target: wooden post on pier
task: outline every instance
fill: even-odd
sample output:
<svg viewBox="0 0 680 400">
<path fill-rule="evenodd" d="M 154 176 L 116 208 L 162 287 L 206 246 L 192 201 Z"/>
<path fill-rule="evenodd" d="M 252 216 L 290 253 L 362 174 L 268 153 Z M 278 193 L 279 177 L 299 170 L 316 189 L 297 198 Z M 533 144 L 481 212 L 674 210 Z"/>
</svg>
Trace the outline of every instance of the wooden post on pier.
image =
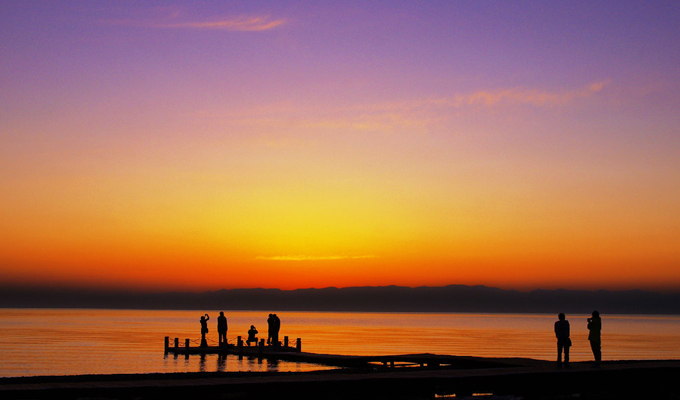
<svg viewBox="0 0 680 400">
<path fill-rule="evenodd" d="M 243 337 L 239 336 L 237 338 L 237 344 L 238 354 L 241 355 L 243 354 L 243 343 L 242 338 Z"/>
<path fill-rule="evenodd" d="M 174 338 L 174 346 L 176 350 L 179 346 L 179 340 L 178 338 Z"/>
<path fill-rule="evenodd" d="M 297 338 L 296 345 L 296 352 L 300 353 L 301 351 L 301 338 Z"/>
<path fill-rule="evenodd" d="M 264 353 L 264 347 L 265 341 L 264 339 L 260 339 L 259 345 L 258 348 L 258 354 L 261 355 Z"/>
<path fill-rule="evenodd" d="M 288 336 L 284 336 L 284 348 L 287 348 L 289 344 L 289 340 Z"/>
<path fill-rule="evenodd" d="M 189 349 L 190 345 L 190 339 L 188 338 L 186 339 L 185 340 L 185 346 L 187 350 Z"/>
<path fill-rule="evenodd" d="M 169 346 L 169 337 L 167 336 L 165 337 L 164 348 L 164 354 L 167 355 L 169 351 L 168 352 Z"/>
</svg>

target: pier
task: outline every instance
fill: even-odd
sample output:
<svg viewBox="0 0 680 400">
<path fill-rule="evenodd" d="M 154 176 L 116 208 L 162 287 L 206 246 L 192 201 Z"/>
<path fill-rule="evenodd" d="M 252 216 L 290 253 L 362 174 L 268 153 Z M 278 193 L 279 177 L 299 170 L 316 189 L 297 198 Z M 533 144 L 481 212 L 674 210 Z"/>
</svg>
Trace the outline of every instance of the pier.
<svg viewBox="0 0 680 400">
<path fill-rule="evenodd" d="M 191 346 L 191 340 L 187 338 L 181 347 L 179 338 L 175 338 L 171 345 L 170 337 L 165 336 L 164 351 L 165 354 L 187 355 L 194 354 L 231 354 L 252 356 L 253 355 L 270 355 L 283 352 L 288 353 L 293 352 L 300 353 L 302 348 L 301 339 L 297 338 L 294 347 L 290 346 L 288 336 L 284 336 L 284 342 L 273 345 L 265 345 L 264 339 L 260 339 L 256 346 L 246 345 L 241 336 L 238 336 L 236 345 L 226 343 L 216 346 Z"/>
<path fill-rule="evenodd" d="M 289 346 L 288 336 L 284 337 L 284 341 L 280 346 L 270 345 L 265 345 L 264 339 L 260 339 L 257 346 L 246 346 L 239 335 L 236 345 L 226 344 L 219 346 L 191 346 L 191 340 L 186 338 L 182 347 L 178 337 L 171 342 L 169 337 L 165 337 L 164 354 L 185 355 L 183 356 L 217 354 L 226 355 L 230 354 L 242 357 L 255 357 L 265 359 L 308 363 L 346 368 L 368 369 L 385 368 L 405 368 L 409 367 L 430 368 L 470 368 L 468 369 L 499 367 L 509 367 L 511 364 L 471 357 L 426 354 L 413 354 L 378 356 L 353 356 L 302 352 L 301 338 L 297 338 L 295 347 Z"/>
</svg>

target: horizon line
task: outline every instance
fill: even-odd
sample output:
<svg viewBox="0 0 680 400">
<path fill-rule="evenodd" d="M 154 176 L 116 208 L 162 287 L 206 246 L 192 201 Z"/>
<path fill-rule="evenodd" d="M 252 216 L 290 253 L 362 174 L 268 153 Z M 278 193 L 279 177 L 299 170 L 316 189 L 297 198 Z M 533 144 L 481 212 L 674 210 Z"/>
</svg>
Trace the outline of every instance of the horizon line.
<svg viewBox="0 0 680 400">
<path fill-rule="evenodd" d="M 0 282 L 0 287 L 3 291 L 26 292 L 32 291 L 85 292 L 114 293 L 157 294 L 202 294 L 222 291 L 243 290 L 276 290 L 284 292 L 290 292 L 300 290 L 352 289 L 361 288 L 405 288 L 409 289 L 428 288 L 467 287 L 471 288 L 479 287 L 524 293 L 529 293 L 537 291 L 560 291 L 583 292 L 643 292 L 663 294 L 680 294 L 680 288 L 655 288 L 643 287 L 601 288 L 583 287 L 579 288 L 571 287 L 551 287 L 547 286 L 517 289 L 519 288 L 492 286 L 485 284 L 458 284 L 454 283 L 439 285 L 418 285 L 414 286 L 394 284 L 378 285 L 325 286 L 315 286 L 292 288 L 268 287 L 225 287 L 212 289 L 170 288 L 146 288 L 124 287 L 106 287 L 94 285 L 90 286 L 84 285 L 43 285 L 37 284 L 33 285 L 15 284 L 8 282 Z"/>
</svg>

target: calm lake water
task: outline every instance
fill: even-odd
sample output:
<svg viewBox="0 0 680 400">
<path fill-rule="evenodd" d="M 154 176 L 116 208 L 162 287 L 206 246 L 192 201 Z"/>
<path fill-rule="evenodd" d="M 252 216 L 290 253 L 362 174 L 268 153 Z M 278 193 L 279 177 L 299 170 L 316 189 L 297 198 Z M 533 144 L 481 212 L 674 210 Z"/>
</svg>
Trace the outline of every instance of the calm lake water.
<svg viewBox="0 0 680 400">
<path fill-rule="evenodd" d="M 200 316 L 206 312 L 211 316 L 209 342 L 213 345 L 217 340 L 216 321 L 219 311 L 94 310 L 86 309 L 0 309 L 0 377 L 50 375 L 218 371 L 308 371 L 328 368 L 323 366 L 301 363 L 261 361 L 233 356 L 220 359 L 215 355 L 182 357 L 163 356 L 164 337 L 179 338 L 182 344 L 187 337 L 197 346 L 200 338 Z M 294 344 L 295 338 L 302 338 L 302 351 L 354 355 L 371 355 L 425 353 L 490 357 L 521 357 L 552 360 L 557 349 L 553 331 L 556 315 L 530 314 L 353 313 L 313 312 L 272 312 L 277 313 L 282 322 L 280 338 L 287 335 Z M 680 316 L 602 315 L 603 360 L 648 359 L 680 359 Z M 244 336 L 252 323 L 266 339 L 268 312 L 225 311 L 229 323 L 228 340 L 234 344 L 238 335 Z M 572 361 L 585 361 L 591 359 L 586 322 L 587 315 L 566 315 L 571 324 Z"/>
</svg>

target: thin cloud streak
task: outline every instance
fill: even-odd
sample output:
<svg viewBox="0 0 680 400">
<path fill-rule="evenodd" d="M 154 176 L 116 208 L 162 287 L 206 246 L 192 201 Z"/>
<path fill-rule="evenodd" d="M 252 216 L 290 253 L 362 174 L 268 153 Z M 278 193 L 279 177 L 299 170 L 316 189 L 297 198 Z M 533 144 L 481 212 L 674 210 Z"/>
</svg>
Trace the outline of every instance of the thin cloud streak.
<svg viewBox="0 0 680 400">
<path fill-rule="evenodd" d="M 255 258 L 258 260 L 283 261 L 308 261 L 331 260 L 358 259 L 377 258 L 377 256 L 370 255 L 350 256 L 334 255 L 330 256 L 320 256 L 298 255 L 287 255 L 283 256 L 259 256 Z"/>
<path fill-rule="evenodd" d="M 455 94 L 445 97 L 420 99 L 412 101 L 385 103 L 379 103 L 360 107 L 363 111 L 375 114 L 400 113 L 415 113 L 430 110 L 450 108 L 460 109 L 480 106 L 489 107 L 498 107 L 516 105 L 530 105 L 538 108 L 542 107 L 565 106 L 578 100 L 592 97 L 603 91 L 611 83 L 610 79 L 591 83 L 580 88 L 553 91 L 520 87 L 516 88 L 484 89 L 465 94 Z"/>
<path fill-rule="evenodd" d="M 229 124 L 244 127 L 256 127 L 260 129 L 274 128 L 341 129 L 349 129 L 357 131 L 373 131 L 392 132 L 398 129 L 407 129 L 411 132 L 427 132 L 429 126 L 440 123 L 456 115 L 474 111 L 480 108 L 500 108 L 526 105 L 538 108 L 566 107 L 581 100 L 597 96 L 610 84 L 609 80 L 591 83 L 576 89 L 552 91 L 526 88 L 519 88 L 475 91 L 467 94 L 456 94 L 448 97 L 423 99 L 413 101 L 380 103 L 339 108 L 331 111 L 327 117 L 321 118 L 311 115 L 302 108 L 289 105 L 282 107 L 268 107 L 263 110 L 252 110 L 229 116 L 221 115 Z M 201 118 L 213 118 L 218 117 L 203 113 L 198 113 Z"/>
<path fill-rule="evenodd" d="M 559 91 L 544 91 L 533 89 L 520 88 L 491 91 L 480 91 L 467 95 L 456 96 L 453 100 L 444 100 L 457 107 L 480 105 L 490 107 L 505 104 L 527 104 L 537 107 L 566 105 L 576 100 L 591 97 L 602 91 L 609 81 L 603 81 L 590 84 L 585 87 L 573 90 Z"/>
<path fill-rule="evenodd" d="M 168 23 L 164 24 L 155 24 L 154 27 L 163 28 L 182 28 L 201 29 L 218 30 L 241 31 L 264 31 L 272 29 L 282 25 L 286 22 L 284 19 L 272 20 L 267 17 L 239 17 L 229 19 L 213 21 L 197 22 Z"/>
<path fill-rule="evenodd" d="M 171 29 L 188 29 L 211 30 L 225 30 L 230 31 L 253 32 L 265 31 L 277 28 L 287 22 L 285 19 L 272 19 L 268 16 L 252 17 L 241 16 L 229 18 L 207 21 L 169 22 L 136 21 L 132 20 L 112 21 L 107 22 L 114 25 L 123 25 L 148 28 Z M 177 17 L 176 13 L 173 18 Z"/>
</svg>

